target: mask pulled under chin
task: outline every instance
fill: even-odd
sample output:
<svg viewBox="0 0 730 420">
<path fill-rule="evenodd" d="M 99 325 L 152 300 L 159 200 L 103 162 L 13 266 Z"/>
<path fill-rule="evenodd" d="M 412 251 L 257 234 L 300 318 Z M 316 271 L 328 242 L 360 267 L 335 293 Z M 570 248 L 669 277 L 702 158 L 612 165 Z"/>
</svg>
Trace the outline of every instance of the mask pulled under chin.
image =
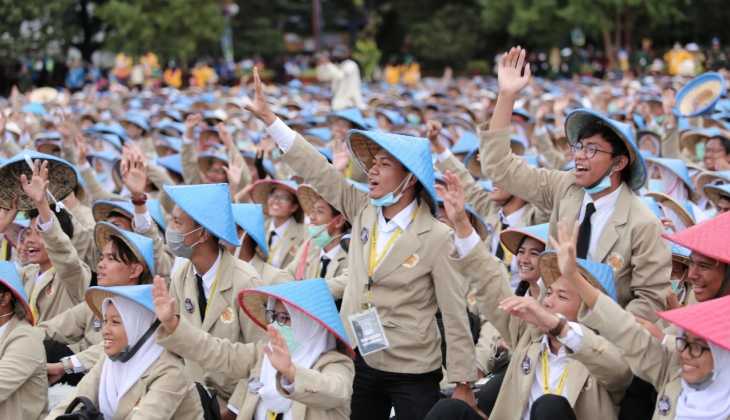
<svg viewBox="0 0 730 420">
<path fill-rule="evenodd" d="M 611 176 L 612 167 L 608 169 L 607 173 L 603 176 L 599 182 L 590 187 L 585 187 L 584 190 L 587 193 L 591 195 L 597 194 L 606 190 L 611 187 L 610 174 Z"/>
<path fill-rule="evenodd" d="M 403 194 L 403 188 L 411 178 L 412 174 L 409 174 L 398 186 L 395 190 L 390 192 L 382 197 L 377 199 L 373 198 L 370 198 L 370 202 L 372 206 L 379 207 L 387 207 L 395 204 L 399 201 Z M 400 191 L 396 196 L 394 193 L 395 191 Z"/>
</svg>

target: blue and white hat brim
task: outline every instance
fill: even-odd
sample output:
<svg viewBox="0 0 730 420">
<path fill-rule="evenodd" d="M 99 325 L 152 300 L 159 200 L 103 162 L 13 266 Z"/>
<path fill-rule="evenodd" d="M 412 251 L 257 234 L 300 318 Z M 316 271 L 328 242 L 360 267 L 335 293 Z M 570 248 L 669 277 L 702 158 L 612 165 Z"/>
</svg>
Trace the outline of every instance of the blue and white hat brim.
<svg viewBox="0 0 730 420">
<path fill-rule="evenodd" d="M 0 261 L 0 282 L 11 291 L 17 301 L 21 303 L 25 310 L 27 320 L 33 325 L 35 322 L 32 310 L 29 304 L 29 299 L 22 281 L 14 263 L 9 261 Z"/>
<path fill-rule="evenodd" d="M 602 292 L 609 296 L 612 300 L 617 301 L 617 291 L 614 278 L 614 273 L 612 267 L 606 264 L 591 261 L 578 258 L 577 261 L 578 270 L 587 280 L 595 286 L 600 288 Z M 539 262 L 539 268 L 542 279 L 546 287 L 550 287 L 560 276 L 560 272 L 557 259 L 557 253 L 553 250 L 547 250 L 540 255 Z"/>
<path fill-rule="evenodd" d="M 722 96 L 726 91 L 726 84 L 725 79 L 720 73 L 712 72 L 708 72 L 698 76 L 691 80 L 677 92 L 674 110 L 675 115 L 685 117 L 694 117 L 710 113 Z M 703 88 L 713 95 L 709 101 L 697 107 L 690 100 L 693 95 L 696 96 L 704 93 Z"/>
<path fill-rule="evenodd" d="M 140 261 L 144 262 L 146 270 L 150 276 L 150 280 L 156 273 L 154 254 L 154 247 L 153 240 L 145 236 L 132 232 L 123 230 L 108 222 L 103 221 L 96 223 L 95 230 L 95 240 L 97 249 L 101 251 L 109 240 L 109 236 L 115 236 L 125 243 Z"/>
<path fill-rule="evenodd" d="M 155 307 L 153 302 L 152 285 L 147 284 L 143 285 L 117 286 L 103 287 L 105 286 L 96 286 L 88 288 L 85 294 L 85 300 L 94 314 L 100 319 L 102 319 L 101 307 L 103 302 L 106 298 L 122 297 L 130 300 L 136 303 L 153 313 L 155 312 Z"/>
<path fill-rule="evenodd" d="M 508 228 L 500 233 L 500 240 L 507 250 L 514 255 L 516 255 L 519 247 L 523 240 L 528 237 L 536 240 L 543 244 L 546 248 L 549 235 L 549 223 L 542 223 L 544 224 L 533 225 L 525 227 Z"/>
</svg>

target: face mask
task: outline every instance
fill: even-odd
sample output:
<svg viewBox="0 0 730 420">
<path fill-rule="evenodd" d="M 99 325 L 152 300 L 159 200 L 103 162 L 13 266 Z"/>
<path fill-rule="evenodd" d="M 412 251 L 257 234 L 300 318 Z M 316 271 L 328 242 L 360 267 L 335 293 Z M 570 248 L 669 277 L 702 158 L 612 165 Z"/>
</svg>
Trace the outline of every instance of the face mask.
<svg viewBox="0 0 730 420">
<path fill-rule="evenodd" d="M 584 191 L 590 195 L 597 194 L 606 190 L 611 187 L 610 174 L 611 176 L 612 167 L 610 167 L 607 172 L 602 178 L 599 182 L 590 187 L 584 188 Z"/>
<path fill-rule="evenodd" d="M 327 225 L 316 225 L 312 226 L 308 226 L 308 233 L 312 240 L 315 245 L 320 248 L 323 248 L 333 240 L 333 237 L 328 233 L 327 229 Z"/>
<path fill-rule="evenodd" d="M 277 329 L 284 339 L 287 345 L 290 354 L 292 354 L 298 349 L 300 345 L 295 339 L 293 331 L 291 326 L 286 325 L 282 325 L 277 322 L 275 322 L 272 324 L 276 330 Z"/>
<path fill-rule="evenodd" d="M 168 227 L 165 232 L 166 241 L 173 255 L 183 258 L 189 259 L 192 255 L 194 246 L 201 242 L 198 242 L 192 245 L 188 245 L 184 244 L 185 237 L 190 234 L 202 228 L 202 227 L 197 228 L 185 234 L 176 231 Z"/>
<path fill-rule="evenodd" d="M 409 174 L 394 191 L 391 192 L 378 199 L 371 198 L 370 201 L 371 204 L 376 207 L 387 207 L 392 205 L 398 202 L 402 196 L 403 192 L 404 191 L 400 191 L 397 196 L 393 192 L 400 190 L 409 180 L 412 175 L 413 174 Z"/>
<path fill-rule="evenodd" d="M 705 153 L 705 143 L 703 142 L 698 142 L 695 147 L 696 155 L 699 160 L 703 160 Z"/>
</svg>

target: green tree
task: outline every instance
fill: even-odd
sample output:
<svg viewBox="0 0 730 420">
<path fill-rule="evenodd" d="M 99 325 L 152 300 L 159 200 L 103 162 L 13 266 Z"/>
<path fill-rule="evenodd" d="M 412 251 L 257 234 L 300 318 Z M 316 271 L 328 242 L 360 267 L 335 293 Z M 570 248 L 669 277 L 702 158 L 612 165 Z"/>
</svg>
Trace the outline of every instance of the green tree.
<svg viewBox="0 0 730 420">
<path fill-rule="evenodd" d="M 223 26 L 223 17 L 220 4 L 214 1 L 186 0 L 111 0 L 99 8 L 98 15 L 112 27 L 105 42 L 106 47 L 114 51 L 121 51 L 134 55 L 140 55 L 151 50 L 164 58 L 178 58 L 184 63 L 203 51 L 205 47 L 212 47 L 220 38 Z M 219 49 L 207 52 L 212 55 L 220 55 Z"/>
<path fill-rule="evenodd" d="M 474 54 L 479 46 L 479 32 L 474 29 L 479 27 L 479 14 L 477 9 L 466 6 L 453 4 L 446 4 L 429 18 L 413 24 L 410 29 L 409 38 L 414 52 L 417 57 L 442 65 L 449 65 L 459 67 L 463 66 Z"/>
<path fill-rule="evenodd" d="M 49 2 L 42 0 L 0 0 L 0 47 L 0 58 L 6 59 L 10 58 L 15 59 L 33 54 L 41 55 L 48 52 L 49 48 L 59 52 L 63 46 L 63 24 L 62 17 L 65 10 L 74 4 L 75 0 L 61 0 Z"/>
</svg>

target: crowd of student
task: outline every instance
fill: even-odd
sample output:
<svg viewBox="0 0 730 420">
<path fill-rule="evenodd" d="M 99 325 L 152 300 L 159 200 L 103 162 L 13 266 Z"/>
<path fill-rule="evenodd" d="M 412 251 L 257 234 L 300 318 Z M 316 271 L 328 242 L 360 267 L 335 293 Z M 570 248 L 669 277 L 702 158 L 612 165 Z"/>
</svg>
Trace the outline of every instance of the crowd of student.
<svg viewBox="0 0 730 420">
<path fill-rule="evenodd" d="M 719 419 L 730 418 L 730 219 L 730 106 L 723 73 L 708 73 L 697 78 L 649 76 L 638 79 L 549 81 L 532 77 L 525 50 L 516 47 L 501 56 L 496 79 L 421 80 L 410 85 L 341 84 L 347 70 L 323 59 L 332 87 L 297 83 L 264 86 L 256 70 L 251 86 L 70 93 L 44 89 L 0 100 L 0 233 L 0 419 L 345 419 Z"/>
</svg>

